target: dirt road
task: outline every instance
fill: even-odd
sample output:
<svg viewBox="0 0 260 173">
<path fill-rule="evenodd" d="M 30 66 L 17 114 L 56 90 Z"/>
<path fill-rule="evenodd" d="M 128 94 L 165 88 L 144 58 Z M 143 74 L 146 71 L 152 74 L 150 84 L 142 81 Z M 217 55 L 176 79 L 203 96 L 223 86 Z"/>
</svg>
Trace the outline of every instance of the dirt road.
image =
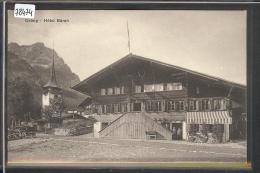
<svg viewBox="0 0 260 173">
<path fill-rule="evenodd" d="M 183 141 L 153 141 L 131 140 L 126 140 L 103 138 L 94 138 L 84 135 L 80 136 L 74 137 L 52 137 L 50 136 L 32 139 L 25 139 L 13 141 L 10 141 L 8 145 L 8 160 L 10 163 L 21 162 L 85 162 L 158 162 L 188 162 L 193 161 L 197 162 L 201 161 L 208 162 L 214 161 L 225 162 L 246 162 L 246 148 L 245 143 L 210 144 L 196 144 Z"/>
</svg>

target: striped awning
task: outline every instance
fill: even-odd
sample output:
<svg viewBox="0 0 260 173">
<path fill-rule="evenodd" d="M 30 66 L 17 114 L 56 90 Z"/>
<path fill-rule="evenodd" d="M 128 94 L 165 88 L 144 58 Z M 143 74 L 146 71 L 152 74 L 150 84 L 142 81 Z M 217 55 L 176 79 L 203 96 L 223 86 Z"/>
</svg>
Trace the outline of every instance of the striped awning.
<svg viewBox="0 0 260 173">
<path fill-rule="evenodd" d="M 232 117 L 231 119 L 229 111 L 209 111 L 207 112 L 187 112 L 186 119 L 187 124 L 232 124 Z"/>
</svg>

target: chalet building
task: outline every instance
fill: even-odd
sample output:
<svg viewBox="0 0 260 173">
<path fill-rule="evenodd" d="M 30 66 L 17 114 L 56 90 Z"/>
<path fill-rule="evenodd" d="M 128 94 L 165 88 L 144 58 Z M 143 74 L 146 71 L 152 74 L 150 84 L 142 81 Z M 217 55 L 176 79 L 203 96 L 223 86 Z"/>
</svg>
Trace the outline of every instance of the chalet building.
<svg viewBox="0 0 260 173">
<path fill-rule="evenodd" d="M 208 136 L 217 131 L 222 143 L 231 139 L 244 138 L 246 134 L 246 86 L 179 67 L 132 54 L 128 55 L 110 65 L 89 77 L 72 88 L 78 91 L 91 96 L 80 105 L 85 108 L 85 113 L 93 116 L 96 120 L 94 127 L 94 137 L 101 137 L 128 138 L 145 139 L 189 140 L 192 135 L 196 135 L 206 131 Z"/>
</svg>

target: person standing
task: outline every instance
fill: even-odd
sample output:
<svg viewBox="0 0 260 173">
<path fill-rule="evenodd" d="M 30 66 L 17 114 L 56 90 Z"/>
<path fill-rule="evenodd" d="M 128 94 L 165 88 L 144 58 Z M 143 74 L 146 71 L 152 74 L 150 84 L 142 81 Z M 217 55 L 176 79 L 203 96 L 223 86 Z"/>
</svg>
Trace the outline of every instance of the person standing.
<svg viewBox="0 0 260 173">
<path fill-rule="evenodd" d="M 177 140 L 181 140 L 182 131 L 181 128 L 178 128 L 177 133 Z"/>
<path fill-rule="evenodd" d="M 176 128 L 174 126 L 172 129 L 172 139 L 175 140 L 176 138 Z"/>
</svg>

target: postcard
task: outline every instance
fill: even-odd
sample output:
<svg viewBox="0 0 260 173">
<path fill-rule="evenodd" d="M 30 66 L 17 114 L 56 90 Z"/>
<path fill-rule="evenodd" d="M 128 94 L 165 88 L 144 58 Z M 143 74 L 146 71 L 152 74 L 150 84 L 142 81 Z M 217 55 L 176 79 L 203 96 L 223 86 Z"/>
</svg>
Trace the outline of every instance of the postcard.
<svg viewBox="0 0 260 173">
<path fill-rule="evenodd" d="M 247 167 L 247 57 L 247 10 L 78 10 L 38 10 L 34 13 L 20 13 L 26 15 L 34 14 L 34 17 L 17 17 L 20 11 L 8 10 L 7 23 L 7 36 L 8 48 L 6 61 L 7 67 L 7 93 L 6 128 L 8 128 L 7 165 L 13 166 L 34 165 L 44 166 L 53 165 L 89 166 L 140 167 L 165 168 L 174 167 L 236 167 L 236 165 Z"/>
</svg>

